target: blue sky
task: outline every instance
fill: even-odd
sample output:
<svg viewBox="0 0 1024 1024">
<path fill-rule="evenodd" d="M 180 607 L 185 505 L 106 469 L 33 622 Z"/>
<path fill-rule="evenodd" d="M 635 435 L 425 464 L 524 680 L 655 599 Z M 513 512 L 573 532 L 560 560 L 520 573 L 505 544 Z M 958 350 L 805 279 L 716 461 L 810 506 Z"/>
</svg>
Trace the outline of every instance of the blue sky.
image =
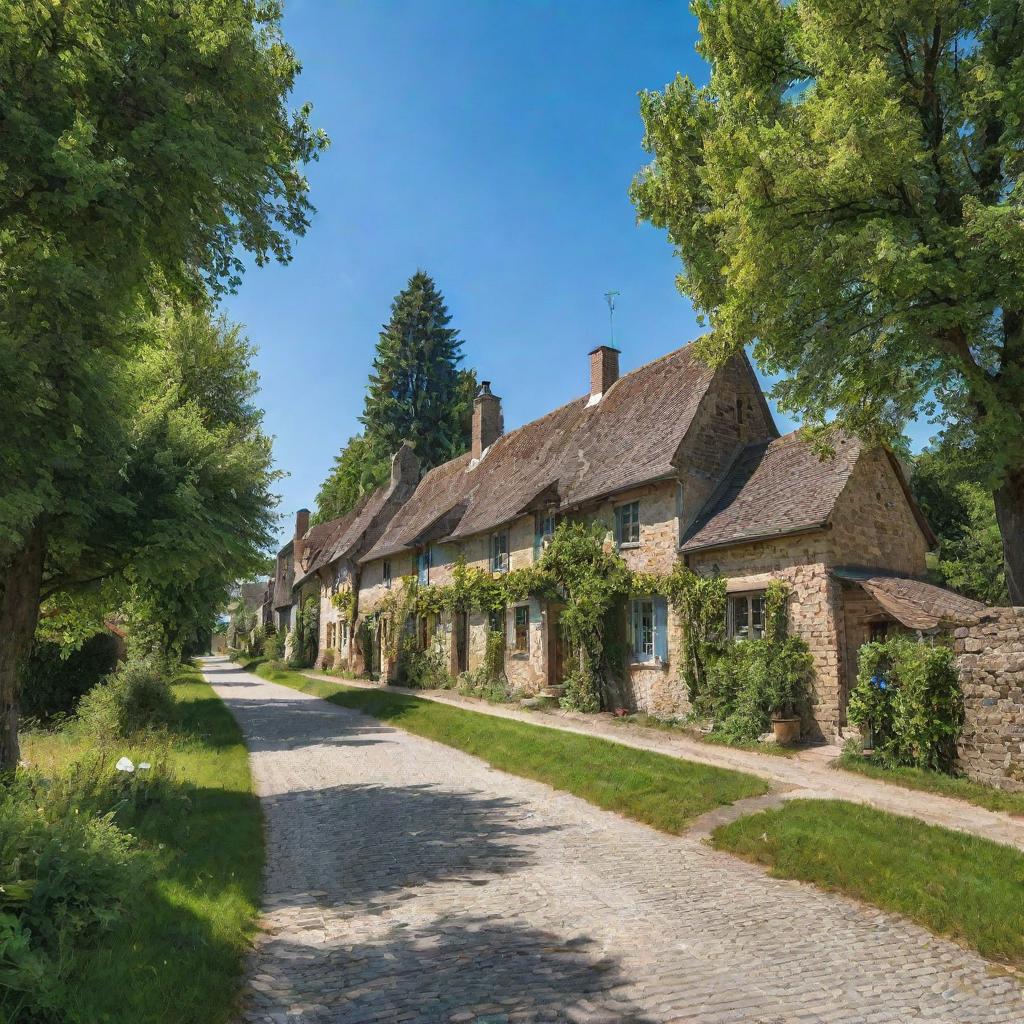
<svg viewBox="0 0 1024 1024">
<path fill-rule="evenodd" d="M 700 334 L 691 305 L 674 287 L 678 263 L 663 233 L 637 223 L 626 191 L 634 173 L 645 163 L 637 92 L 662 87 L 679 71 L 701 81 L 707 76 L 695 49 L 696 24 L 683 0 L 287 0 L 284 27 L 304 66 L 293 101 L 314 103 L 314 123 L 328 130 L 333 146 L 308 172 L 317 212 L 290 265 L 250 269 L 237 293 L 222 304 L 257 346 L 267 430 L 274 435 L 277 466 L 289 474 L 280 484 L 283 536 L 297 507 L 310 506 L 340 447 L 356 430 L 379 327 L 388 317 L 390 301 L 418 267 L 435 277 L 464 340 L 465 362 L 503 398 L 506 428 L 517 427 L 588 390 L 587 351 L 609 337 L 605 291 L 618 290 L 615 331 L 625 372 Z M 911 434 L 919 445 L 930 433 L 924 426 Z M 778 416 L 780 430 L 793 423 Z"/>
</svg>

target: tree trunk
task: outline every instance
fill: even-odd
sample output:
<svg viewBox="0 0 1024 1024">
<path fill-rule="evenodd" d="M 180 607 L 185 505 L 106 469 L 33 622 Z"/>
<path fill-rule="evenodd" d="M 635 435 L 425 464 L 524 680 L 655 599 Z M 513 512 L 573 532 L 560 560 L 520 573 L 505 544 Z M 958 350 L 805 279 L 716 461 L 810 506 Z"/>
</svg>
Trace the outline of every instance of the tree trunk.
<svg viewBox="0 0 1024 1024">
<path fill-rule="evenodd" d="M 19 759 L 18 730 L 18 685 L 21 662 L 30 650 L 38 619 L 45 547 L 42 527 L 36 526 L 4 569 L 0 593 L 0 775 L 9 774 L 16 769 Z"/>
<path fill-rule="evenodd" d="M 1024 606 L 1024 468 L 1010 470 L 1006 479 L 994 495 L 996 515 L 1001 535 L 1010 601 L 1013 606 Z"/>
</svg>

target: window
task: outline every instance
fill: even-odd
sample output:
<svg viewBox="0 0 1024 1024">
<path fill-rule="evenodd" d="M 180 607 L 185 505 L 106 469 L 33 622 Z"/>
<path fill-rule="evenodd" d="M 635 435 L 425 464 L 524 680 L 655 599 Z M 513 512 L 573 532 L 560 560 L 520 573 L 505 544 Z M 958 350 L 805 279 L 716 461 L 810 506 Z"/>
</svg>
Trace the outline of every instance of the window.
<svg viewBox="0 0 1024 1024">
<path fill-rule="evenodd" d="M 620 546 L 639 543 L 639 501 L 629 503 L 615 507 L 615 535 L 616 543 Z"/>
<path fill-rule="evenodd" d="M 535 514 L 534 555 L 534 559 L 538 560 L 543 552 L 545 545 L 553 536 L 556 526 L 556 515 L 552 512 L 544 512 Z"/>
<path fill-rule="evenodd" d="M 336 628 L 334 623 L 328 623 L 326 633 L 326 645 L 329 649 L 334 647 L 335 629 Z"/>
<path fill-rule="evenodd" d="M 514 625 L 513 650 L 518 653 L 529 653 L 529 606 L 523 605 L 514 607 Z"/>
<path fill-rule="evenodd" d="M 633 657 L 638 660 L 646 660 L 654 657 L 654 623 L 653 602 L 649 600 L 634 600 L 631 605 L 630 642 Z"/>
<path fill-rule="evenodd" d="M 419 553 L 417 560 L 417 576 L 419 584 L 426 586 L 429 582 L 430 556 L 430 548 Z"/>
<path fill-rule="evenodd" d="M 490 546 L 490 564 L 492 572 L 507 572 L 509 568 L 508 537 L 508 531 L 503 531 L 491 535 Z"/>
<path fill-rule="evenodd" d="M 765 597 L 764 592 L 747 593 L 730 595 L 728 601 L 728 611 L 727 632 L 730 639 L 756 639 L 762 636 L 764 627 Z"/>
<path fill-rule="evenodd" d="M 629 605 L 628 638 L 632 660 L 642 662 L 658 659 L 663 662 L 668 662 L 667 600 L 662 597 L 634 599 Z"/>
<path fill-rule="evenodd" d="M 392 580 L 391 563 L 389 560 L 384 560 L 382 564 L 382 578 L 384 586 L 390 589 Z"/>
<path fill-rule="evenodd" d="M 349 639 L 349 626 L 348 622 L 343 622 L 341 625 L 341 636 L 340 645 L 346 648 L 348 647 Z"/>
</svg>

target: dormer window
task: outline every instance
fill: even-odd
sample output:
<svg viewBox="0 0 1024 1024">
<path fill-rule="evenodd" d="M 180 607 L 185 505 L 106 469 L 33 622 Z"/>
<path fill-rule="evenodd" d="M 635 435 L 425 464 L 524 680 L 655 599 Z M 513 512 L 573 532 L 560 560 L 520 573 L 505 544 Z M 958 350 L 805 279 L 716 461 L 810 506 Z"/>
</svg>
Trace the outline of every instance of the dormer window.
<svg viewBox="0 0 1024 1024">
<path fill-rule="evenodd" d="M 617 546 L 621 548 L 639 544 L 640 537 L 639 528 L 639 500 L 615 507 L 615 538 Z"/>
</svg>

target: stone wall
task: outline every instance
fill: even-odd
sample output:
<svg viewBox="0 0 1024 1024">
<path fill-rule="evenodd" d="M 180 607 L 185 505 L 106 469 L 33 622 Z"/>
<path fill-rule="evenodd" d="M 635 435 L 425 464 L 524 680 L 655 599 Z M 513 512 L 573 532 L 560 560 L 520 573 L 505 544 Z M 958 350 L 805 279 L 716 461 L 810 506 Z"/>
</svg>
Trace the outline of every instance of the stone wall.
<svg viewBox="0 0 1024 1024">
<path fill-rule="evenodd" d="M 960 765 L 971 778 L 1008 790 L 1024 791 L 1024 607 L 991 609 L 977 625 L 955 629 L 954 634 L 954 651 L 965 699 L 965 724 L 958 748 Z"/>
<path fill-rule="evenodd" d="M 788 611 L 790 631 L 805 640 L 814 659 L 810 720 L 804 724 L 813 734 L 831 738 L 839 733 L 843 700 L 843 681 L 840 663 L 841 597 L 838 584 L 828 573 L 829 544 L 827 531 L 695 553 L 687 559 L 692 569 L 702 575 L 717 573 L 725 576 L 730 593 L 765 590 L 773 578 L 787 582 L 791 589 Z"/>
</svg>

